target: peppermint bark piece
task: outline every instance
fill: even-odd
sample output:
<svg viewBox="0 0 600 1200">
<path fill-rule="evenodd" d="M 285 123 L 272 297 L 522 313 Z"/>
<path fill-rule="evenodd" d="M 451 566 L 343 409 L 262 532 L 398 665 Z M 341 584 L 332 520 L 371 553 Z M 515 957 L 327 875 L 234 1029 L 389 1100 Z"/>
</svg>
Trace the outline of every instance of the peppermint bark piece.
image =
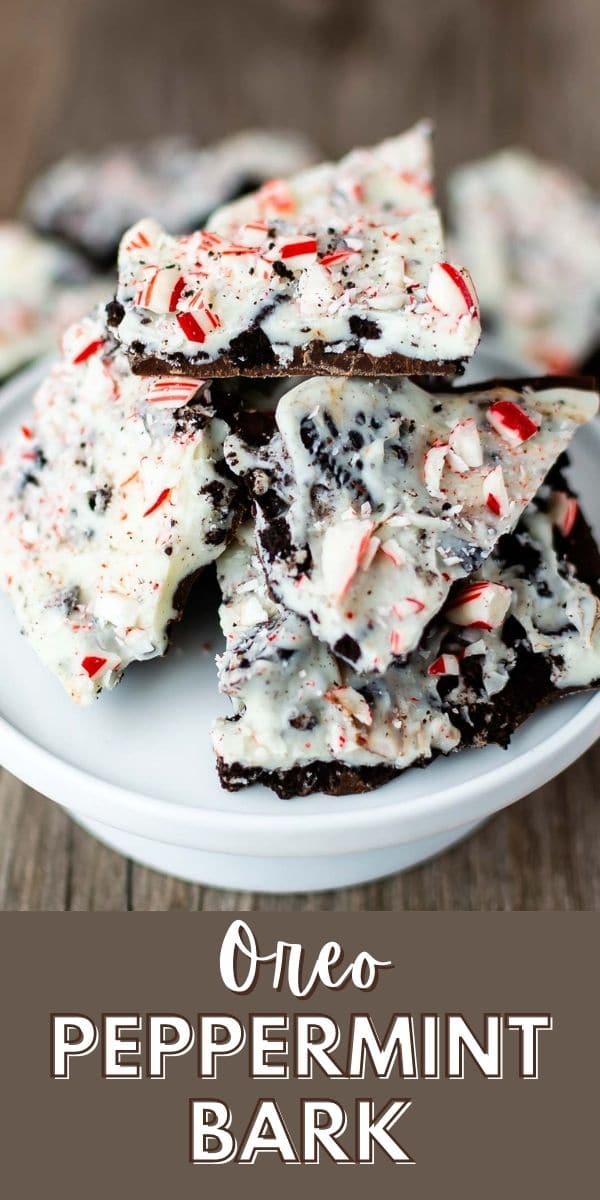
<svg viewBox="0 0 600 1200">
<path fill-rule="evenodd" d="M 203 376 L 256 375 L 455 373 L 476 348 L 480 329 L 475 287 L 465 271 L 446 261 L 439 215 L 432 203 L 428 126 L 419 126 L 408 134 L 297 175 L 288 182 L 273 181 L 254 194 L 215 213 L 209 227 L 186 238 L 172 238 L 157 223 L 145 220 L 126 233 L 120 246 L 118 296 L 108 310 L 117 335 L 138 372 L 176 371 Z"/>
<path fill-rule="evenodd" d="M 0 380 L 32 360 L 55 349 L 65 328 L 96 304 L 106 300 L 110 294 L 111 286 L 107 280 L 92 278 L 86 262 L 55 241 L 39 237 L 17 221 L 0 222 Z"/>
<path fill-rule="evenodd" d="M 474 274 L 485 319 L 507 350 L 537 370 L 560 373 L 577 369 L 600 339 L 600 210 L 598 200 L 582 181 L 565 169 L 517 149 L 508 149 L 455 170 L 449 183 L 449 204 L 454 248 Z"/>
<path fill-rule="evenodd" d="M 41 659 L 78 703 L 86 703 L 102 690 L 112 688 L 130 663 L 165 653 L 171 623 L 179 615 L 194 575 L 223 550 L 240 505 L 239 490 L 223 462 L 223 442 L 229 427 L 218 413 L 210 388 L 196 379 L 137 378 L 132 374 L 126 357 L 109 336 L 100 320 L 90 318 L 71 328 L 65 337 L 63 358 L 38 390 L 31 418 L 4 449 L 0 467 L 0 583 L 9 594 L 22 629 Z"/>
<path fill-rule="evenodd" d="M 384 672 L 392 661 L 404 659 L 418 644 L 427 624 L 443 606 L 452 584 L 476 570 L 505 533 L 512 529 L 577 428 L 597 412 L 598 396 L 591 388 L 541 379 L 430 393 L 410 381 L 312 380 L 302 383 L 281 398 L 276 415 L 277 431 L 267 443 L 255 447 L 235 434 L 226 440 L 226 458 L 233 471 L 245 478 L 254 494 L 259 552 L 269 587 L 275 599 L 308 621 L 313 634 L 360 672 Z M 493 610 L 486 619 L 493 625 L 497 616 Z"/>
<path fill-rule="evenodd" d="M 404 666 L 392 666 L 383 676 L 360 677 L 312 636 L 306 622 L 271 600 L 250 527 L 243 528 L 217 566 L 224 598 L 220 616 L 228 645 L 219 665 L 221 690 L 231 698 L 235 715 L 217 721 L 212 735 L 221 782 L 232 791 L 256 782 L 267 785 L 283 798 L 320 791 L 335 794 L 367 791 L 379 786 L 411 766 L 424 766 L 440 755 L 497 742 L 505 747 L 516 728 L 539 707 L 573 692 L 600 685 L 599 555 L 583 518 L 576 513 L 565 536 L 563 518 L 565 499 L 573 500 L 562 487 L 556 493 L 545 487 L 514 533 L 506 535 L 478 573 L 453 594 L 448 610 L 433 622 L 423 643 Z M 503 596 L 504 619 L 491 630 L 486 621 L 491 595 Z M 583 580 L 592 576 L 594 588 Z"/>
<path fill-rule="evenodd" d="M 131 224 L 145 216 L 153 216 L 174 233 L 185 233 L 198 227 L 216 207 L 275 176 L 289 175 L 317 157 L 314 148 L 299 134 L 249 129 L 202 148 L 184 137 L 166 137 L 135 145 L 112 145 L 93 155 L 72 155 L 57 162 L 35 180 L 25 199 L 24 215 L 38 230 L 62 238 L 85 254 L 95 264 L 104 268 L 114 266 L 121 236 Z"/>
</svg>

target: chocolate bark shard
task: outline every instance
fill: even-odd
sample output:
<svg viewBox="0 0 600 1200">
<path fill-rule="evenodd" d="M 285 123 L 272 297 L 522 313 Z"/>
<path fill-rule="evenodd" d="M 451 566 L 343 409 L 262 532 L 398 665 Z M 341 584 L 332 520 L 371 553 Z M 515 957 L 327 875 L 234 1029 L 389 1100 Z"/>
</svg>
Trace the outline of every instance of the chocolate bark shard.
<svg viewBox="0 0 600 1200">
<path fill-rule="evenodd" d="M 220 413 L 227 410 L 227 398 L 194 378 L 138 378 L 100 321 L 92 318 L 71 329 L 65 337 L 63 357 L 36 394 L 32 416 L 5 451 L 0 469 L 0 539 L 1 583 L 11 598 L 21 626 L 41 658 L 74 699 L 82 703 L 115 684 L 129 663 L 165 653 L 170 624 L 179 614 L 185 598 L 185 584 L 223 550 L 242 504 L 239 488 L 223 461 L 223 445 L 229 426 Z"/>
<path fill-rule="evenodd" d="M 390 668 L 382 677 L 359 677 L 312 636 L 306 623 L 270 598 L 249 525 L 243 528 L 217 567 L 223 593 L 221 615 L 228 646 L 220 661 L 221 689 L 233 700 L 234 716 L 216 720 L 213 736 L 221 782 L 231 791 L 259 781 L 284 798 L 321 791 L 337 794 L 366 791 L 381 785 L 410 766 L 425 766 L 439 755 L 493 743 L 507 745 L 514 730 L 538 708 L 570 693 L 600 685 L 599 554 L 580 512 L 566 536 L 557 525 L 557 499 L 569 494 L 561 483 L 556 491 L 546 485 L 513 534 L 507 535 L 470 583 L 510 590 L 510 606 L 501 625 L 489 630 L 459 626 L 442 614 L 431 624 L 423 644 L 404 666 Z M 590 574 L 596 582 L 593 590 L 580 577 Z"/>
<path fill-rule="evenodd" d="M 234 375 L 456 373 L 475 349 L 480 333 L 476 294 L 467 273 L 446 261 L 439 215 L 432 205 L 429 128 L 422 124 L 403 136 L 301 173 L 285 183 L 279 180 L 214 214 L 209 227 L 186 238 L 172 238 L 154 221 L 142 221 L 123 237 L 119 258 L 118 312 L 112 309 L 116 335 L 128 351 L 135 371 L 156 370 L 202 375 Z"/>
<path fill-rule="evenodd" d="M 583 182 L 562 167 L 541 160 L 521 149 L 508 149 L 455 170 L 449 181 L 449 202 L 453 250 L 475 275 L 484 319 L 510 353 L 538 370 L 556 372 L 577 369 L 598 341 L 600 298 L 600 212 L 597 199 Z"/>
<path fill-rule="evenodd" d="M 277 431 L 267 445 L 249 445 L 238 434 L 227 439 L 226 456 L 232 470 L 247 480 L 255 497 L 258 546 L 268 585 L 275 599 L 309 622 L 312 633 L 360 672 L 382 672 L 416 648 L 429 621 L 442 607 L 453 583 L 471 574 L 491 552 L 501 536 L 512 529 L 579 425 L 593 417 L 599 398 L 591 389 L 535 380 L 430 393 L 410 381 L 312 380 L 285 393 L 276 412 Z"/>
</svg>

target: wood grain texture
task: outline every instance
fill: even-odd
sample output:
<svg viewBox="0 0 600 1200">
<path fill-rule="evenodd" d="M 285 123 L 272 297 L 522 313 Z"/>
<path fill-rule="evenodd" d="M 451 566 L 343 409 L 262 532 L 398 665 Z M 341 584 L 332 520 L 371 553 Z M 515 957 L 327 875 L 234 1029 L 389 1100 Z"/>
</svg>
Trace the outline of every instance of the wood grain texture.
<svg viewBox="0 0 600 1200">
<path fill-rule="evenodd" d="M 208 138 L 251 124 L 302 128 L 330 155 L 395 132 L 425 113 L 435 118 L 440 179 L 453 163 L 514 141 L 567 162 L 600 188 L 597 112 L 597 76 L 600 15 L 598 0 L 428 0 L 427 4 L 404 0 L 248 0 L 223 0 L 217 5 L 188 0 L 62 0 L 3 0 L 0 63 L 3 161 L 0 179 L 0 215 L 13 215 L 27 182 L 40 166 L 73 149 L 97 148 L 108 140 L 180 131 Z M 423 867 L 363 888 L 305 896 L 283 897 L 222 892 L 184 884 L 127 862 L 81 831 L 61 810 L 4 773 L 0 774 L 0 910 L 201 910 L 600 909 L 600 746 L 551 784 L 494 818 L 467 842 Z"/>
</svg>

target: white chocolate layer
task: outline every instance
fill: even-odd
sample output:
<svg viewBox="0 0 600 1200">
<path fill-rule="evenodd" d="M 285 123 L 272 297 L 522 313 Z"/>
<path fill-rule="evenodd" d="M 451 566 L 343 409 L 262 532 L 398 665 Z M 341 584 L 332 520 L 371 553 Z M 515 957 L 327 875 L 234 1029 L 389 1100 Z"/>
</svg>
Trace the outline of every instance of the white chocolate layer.
<svg viewBox="0 0 600 1200">
<path fill-rule="evenodd" d="M 235 486 L 217 470 L 228 426 L 214 414 L 209 389 L 201 382 L 133 377 L 126 358 L 97 319 L 89 318 L 67 331 L 62 358 L 36 394 L 31 420 L 3 450 L 0 468 L 0 583 L 9 594 L 21 626 L 39 656 L 77 702 L 86 703 L 101 690 L 113 687 L 129 663 L 165 653 L 169 624 L 178 614 L 177 587 L 222 551 L 231 523 Z"/>
</svg>

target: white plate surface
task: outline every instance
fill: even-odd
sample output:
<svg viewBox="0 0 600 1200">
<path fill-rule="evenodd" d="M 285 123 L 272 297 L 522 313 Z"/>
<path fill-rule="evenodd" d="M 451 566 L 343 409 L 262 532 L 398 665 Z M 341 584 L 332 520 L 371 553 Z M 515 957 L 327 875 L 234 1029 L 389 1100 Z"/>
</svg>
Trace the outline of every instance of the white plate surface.
<svg viewBox="0 0 600 1200">
<path fill-rule="evenodd" d="M 411 770 L 373 794 L 338 798 L 318 795 L 285 803 L 260 786 L 229 795 L 219 787 L 209 742 L 209 729 L 214 716 L 229 709 L 217 691 L 213 657 L 222 642 L 214 621 L 188 614 L 166 658 L 131 667 L 120 686 L 86 710 L 76 708 L 40 663 L 19 631 L 8 600 L 0 595 L 0 761 L 19 778 L 65 806 L 83 820 L 176 846 L 233 855 L 291 858 L 358 854 L 434 837 L 482 819 L 547 781 L 570 763 L 600 735 L 600 695 L 572 698 L 537 715 L 516 735 L 508 752 L 493 747 L 440 759 L 425 771 Z M 575 481 L 595 530 L 600 533 L 600 493 L 596 483 L 600 458 L 600 426 L 585 429 L 576 441 L 574 461 Z M 42 367 L 25 373 L 0 392 L 0 440 L 23 419 Z M 476 377 L 511 373 L 502 362 L 480 350 Z"/>
</svg>

